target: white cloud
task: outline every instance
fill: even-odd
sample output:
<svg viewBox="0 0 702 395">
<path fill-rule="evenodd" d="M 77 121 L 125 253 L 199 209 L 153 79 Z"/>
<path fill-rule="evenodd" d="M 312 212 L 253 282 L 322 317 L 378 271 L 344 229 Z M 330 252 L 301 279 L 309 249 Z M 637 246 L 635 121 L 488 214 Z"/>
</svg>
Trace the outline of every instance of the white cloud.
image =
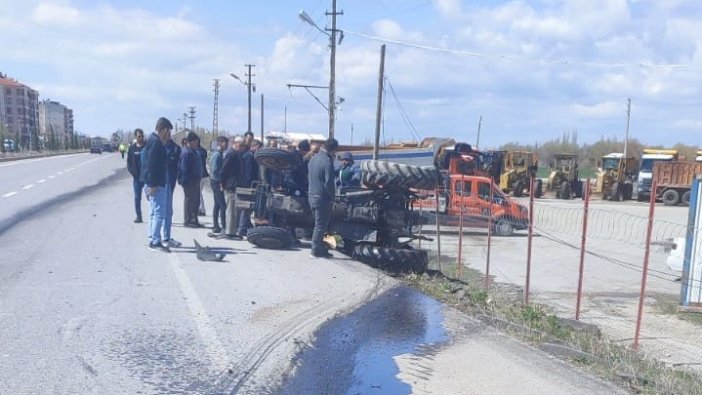
<svg viewBox="0 0 702 395">
<path fill-rule="evenodd" d="M 577 103 L 572 105 L 570 109 L 575 116 L 586 118 L 608 118 L 621 115 L 622 111 L 622 104 L 619 102 L 610 101 L 608 102 L 597 103 L 592 105 L 586 105 Z"/>
<path fill-rule="evenodd" d="M 70 26 L 78 24 L 81 19 L 81 14 L 79 10 L 70 6 L 51 2 L 42 2 L 36 6 L 32 12 L 32 18 L 34 22 L 43 25 L 49 25 Z"/>
</svg>

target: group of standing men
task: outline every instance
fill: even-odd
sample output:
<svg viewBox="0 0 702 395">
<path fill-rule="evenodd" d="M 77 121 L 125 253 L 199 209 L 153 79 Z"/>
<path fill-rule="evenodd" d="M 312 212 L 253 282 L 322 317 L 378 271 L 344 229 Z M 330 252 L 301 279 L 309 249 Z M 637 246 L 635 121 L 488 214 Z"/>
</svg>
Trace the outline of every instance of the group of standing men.
<svg viewBox="0 0 702 395">
<path fill-rule="evenodd" d="M 173 195 L 176 182 L 182 186 L 184 193 L 184 227 L 202 228 L 197 215 L 204 215 L 204 203 L 202 199 L 202 187 L 208 178 L 214 197 L 212 236 L 241 240 L 252 225 L 250 221 L 251 210 L 236 208 L 236 188 L 250 188 L 253 182 L 259 179 L 259 169 L 253 156 L 262 143 L 253 139 L 253 133 L 247 132 L 243 138 L 239 136 L 230 139 L 220 136 L 209 160 L 211 174 L 207 170 L 207 151 L 200 146 L 200 140 L 194 132 L 189 132 L 179 147 L 171 138 L 172 124 L 167 118 L 159 118 L 154 131 L 146 140 L 143 130 L 135 129 L 135 140 L 129 147 L 127 154 L 127 167 L 133 178 L 136 219 L 135 223 L 142 223 L 141 198 L 143 192 L 150 204 L 149 221 L 149 249 L 159 251 L 170 252 L 170 248 L 182 245 L 171 237 L 173 210 Z M 312 237 L 312 256 L 330 258 L 331 255 L 321 239 L 328 228 L 334 199 L 338 188 L 360 185 L 360 171 L 353 164 L 353 156 L 346 152 L 341 159 L 342 166 L 335 169 L 334 162 L 339 143 L 334 139 L 328 139 L 320 149 L 312 148 L 307 140 L 300 143 L 296 152 L 301 157 L 300 165 L 283 174 L 266 173 L 265 178 L 275 188 L 283 188 L 300 193 L 306 193 L 315 221 Z"/>
</svg>

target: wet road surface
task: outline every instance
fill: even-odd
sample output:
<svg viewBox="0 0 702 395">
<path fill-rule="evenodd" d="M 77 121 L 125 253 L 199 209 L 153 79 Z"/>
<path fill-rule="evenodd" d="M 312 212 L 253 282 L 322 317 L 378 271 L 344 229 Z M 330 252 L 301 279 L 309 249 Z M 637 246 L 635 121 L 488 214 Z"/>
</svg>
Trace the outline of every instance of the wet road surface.
<svg viewBox="0 0 702 395">
<path fill-rule="evenodd" d="M 408 287 L 400 286 L 387 291 L 371 302 L 348 315 L 328 322 L 319 329 L 314 347 L 301 352 L 296 362 L 299 366 L 297 373 L 285 382 L 278 393 L 287 395 L 302 394 L 411 394 L 411 386 L 397 378 L 399 368 L 393 357 L 417 352 L 422 353 L 449 340 L 449 336 L 443 325 L 442 304 Z"/>
</svg>

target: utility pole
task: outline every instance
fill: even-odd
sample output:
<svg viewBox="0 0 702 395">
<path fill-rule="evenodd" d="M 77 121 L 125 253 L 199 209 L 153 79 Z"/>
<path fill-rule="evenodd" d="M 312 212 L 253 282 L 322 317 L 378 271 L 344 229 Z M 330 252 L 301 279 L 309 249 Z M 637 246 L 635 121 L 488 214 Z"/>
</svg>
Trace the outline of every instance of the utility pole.
<svg viewBox="0 0 702 395">
<path fill-rule="evenodd" d="M 624 155 L 623 160 L 626 161 L 627 155 L 629 132 L 630 126 L 631 104 L 631 98 L 628 98 L 627 111 L 627 119 L 625 136 L 624 147 Z"/>
<path fill-rule="evenodd" d="M 212 131 L 215 136 L 218 134 L 218 104 L 219 88 L 219 84 L 220 80 L 218 79 L 214 79 L 214 98 L 213 121 L 213 126 Z"/>
<path fill-rule="evenodd" d="M 247 64 L 244 66 L 248 69 L 245 75 L 247 77 L 247 81 L 246 86 L 247 84 L 248 98 L 248 123 L 247 132 L 251 132 L 251 100 L 252 86 L 251 77 L 255 75 L 251 72 L 251 69 L 256 66 L 252 64 Z"/>
<path fill-rule="evenodd" d="M 187 124 L 188 114 L 185 112 L 183 112 L 183 119 L 182 117 L 183 123 L 183 129 L 187 129 Z"/>
<path fill-rule="evenodd" d="M 378 91 L 377 100 L 376 119 L 375 138 L 373 152 L 373 160 L 377 160 L 379 155 L 380 133 L 382 113 L 382 101 L 383 93 L 384 73 L 385 51 L 386 46 L 381 44 L 380 64 L 379 68 Z"/>
<path fill-rule="evenodd" d="M 351 138 L 350 145 L 353 145 L 353 140 L 354 126 L 352 122 L 351 125 Z"/>
<path fill-rule="evenodd" d="M 196 111 L 194 106 L 190 106 L 189 109 L 190 116 L 189 117 L 191 125 L 191 131 L 195 131 L 194 123 L 195 115 Z"/>
<path fill-rule="evenodd" d="M 284 132 L 287 132 L 287 106 L 285 106 L 284 109 Z"/>
<path fill-rule="evenodd" d="M 479 149 L 480 136 L 481 130 L 482 119 L 482 115 L 480 115 L 479 121 L 477 134 L 476 149 Z"/>
<path fill-rule="evenodd" d="M 260 134 L 261 142 L 265 141 L 264 140 L 264 96 L 265 95 L 261 94 L 261 127 Z"/>
<path fill-rule="evenodd" d="M 327 15 L 332 17 L 332 26 L 330 34 L 330 47 L 331 51 L 330 58 L 330 72 L 329 95 L 328 112 L 329 110 L 329 133 L 328 138 L 334 138 L 335 130 L 335 65 L 337 29 L 336 28 L 336 15 L 343 15 L 343 11 L 337 13 L 336 8 L 336 0 L 332 0 L 332 12 L 326 12 Z"/>
</svg>

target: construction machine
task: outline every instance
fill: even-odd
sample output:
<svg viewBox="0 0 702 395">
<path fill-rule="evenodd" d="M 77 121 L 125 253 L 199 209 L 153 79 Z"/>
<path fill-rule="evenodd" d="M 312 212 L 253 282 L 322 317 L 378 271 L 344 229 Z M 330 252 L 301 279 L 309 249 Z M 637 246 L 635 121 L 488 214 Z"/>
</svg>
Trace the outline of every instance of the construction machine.
<svg viewBox="0 0 702 395">
<path fill-rule="evenodd" d="M 503 157 L 503 161 L 502 172 L 500 176 L 499 185 L 502 190 L 509 195 L 510 191 L 515 197 L 519 197 L 523 196 L 525 192 L 530 193 L 530 178 L 535 175 L 538 168 L 538 158 L 536 154 L 528 151 L 507 151 Z M 542 193 L 542 184 L 541 180 L 535 180 L 535 197 L 541 197 Z"/>
<path fill-rule="evenodd" d="M 557 154 L 549 164 L 550 172 L 547 184 L 547 192 L 555 192 L 555 197 L 561 199 L 570 199 L 574 197 L 579 198 L 583 196 L 583 184 L 579 177 L 578 159 L 576 155 L 570 154 Z"/>
<path fill-rule="evenodd" d="M 611 153 L 603 157 L 601 161 L 601 165 L 598 171 L 595 189 L 594 193 L 601 193 L 603 200 L 621 201 L 631 199 L 633 195 L 633 184 L 636 179 L 639 168 L 639 163 L 635 158 L 629 157 L 625 159 L 623 153 Z"/>
</svg>

